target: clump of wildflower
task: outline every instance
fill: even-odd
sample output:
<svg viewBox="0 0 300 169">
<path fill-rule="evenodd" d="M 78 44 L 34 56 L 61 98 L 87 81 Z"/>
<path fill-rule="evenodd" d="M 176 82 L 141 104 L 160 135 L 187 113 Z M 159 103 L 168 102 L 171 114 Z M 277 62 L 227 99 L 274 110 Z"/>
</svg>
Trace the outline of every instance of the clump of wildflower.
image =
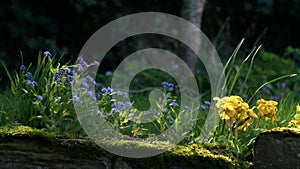
<svg viewBox="0 0 300 169">
<path fill-rule="evenodd" d="M 65 72 L 64 69 L 60 69 L 56 72 L 59 74 L 63 74 Z"/>
<path fill-rule="evenodd" d="M 38 95 L 37 98 L 38 101 L 42 101 L 43 99 L 44 98 L 40 95 Z"/>
<path fill-rule="evenodd" d="M 204 111 L 206 108 L 203 104 L 202 106 L 201 104 L 200 109 Z"/>
<path fill-rule="evenodd" d="M 48 51 L 45 51 L 43 54 L 45 55 L 43 56 L 47 56 L 45 57 L 50 56 L 51 58 L 52 54 Z"/>
<path fill-rule="evenodd" d="M 98 92 L 96 92 L 96 98 L 99 99 L 101 98 L 101 94 Z"/>
<path fill-rule="evenodd" d="M 88 67 L 88 65 L 86 61 L 81 57 L 79 58 L 80 64 L 81 64 L 85 67 Z"/>
<path fill-rule="evenodd" d="M 80 102 L 80 98 L 75 94 L 73 97 L 73 100 L 76 102 Z"/>
<path fill-rule="evenodd" d="M 26 78 L 31 78 L 32 77 L 32 73 L 31 72 L 27 72 L 25 75 Z"/>
<path fill-rule="evenodd" d="M 61 76 L 59 74 L 55 74 L 53 77 L 55 81 L 56 81 L 60 80 Z"/>
<path fill-rule="evenodd" d="M 273 123 L 276 119 L 276 117 L 277 107 L 276 107 L 278 103 L 277 102 L 272 100 L 268 101 L 267 101 L 263 99 L 259 99 L 257 102 L 257 106 L 259 118 L 264 118 L 264 116 L 267 121 L 272 120 Z"/>
<path fill-rule="evenodd" d="M 86 95 L 86 96 L 91 97 L 93 97 L 93 92 L 92 91 L 88 91 Z"/>
<path fill-rule="evenodd" d="M 83 83 L 82 81 L 82 87 L 88 89 L 89 88 L 89 84 L 88 83 L 84 81 Z"/>
<path fill-rule="evenodd" d="M 77 67 L 77 71 L 80 72 L 84 71 L 83 70 L 83 69 L 82 65 L 78 65 Z"/>
<path fill-rule="evenodd" d="M 199 108 L 203 111 L 207 109 L 205 108 L 209 108 L 211 104 L 210 101 L 204 101 L 204 104 L 199 105 Z"/>
<path fill-rule="evenodd" d="M 66 85 L 71 85 L 72 87 L 75 72 L 73 72 L 75 71 L 71 69 L 67 67 L 68 68 L 61 68 L 57 70 L 56 75 L 55 73 L 53 77 L 54 81 L 59 82 L 60 82 Z"/>
<path fill-rule="evenodd" d="M 131 105 L 131 103 L 129 102 L 124 102 L 124 103 L 120 101 L 117 102 L 118 108 L 119 108 L 123 110 L 125 110 L 125 109 L 130 107 Z"/>
<path fill-rule="evenodd" d="M 121 91 L 117 91 L 117 95 L 120 96 L 124 95 L 123 94 L 123 92 Z"/>
<path fill-rule="evenodd" d="M 87 76 L 86 79 L 92 83 L 97 86 L 97 82 L 90 76 Z"/>
<path fill-rule="evenodd" d="M 205 101 L 204 103 L 208 106 L 212 105 L 211 104 L 210 101 Z"/>
<path fill-rule="evenodd" d="M 115 104 L 112 104 L 111 106 L 113 114 L 114 112 L 115 114 L 120 112 L 120 110 L 118 110 Z"/>
<path fill-rule="evenodd" d="M 21 65 L 20 68 L 21 71 L 25 71 L 26 70 L 26 66 L 25 65 Z"/>
<path fill-rule="evenodd" d="M 216 105 L 219 110 L 219 114 L 221 118 L 225 120 L 226 123 L 229 127 L 231 132 L 233 128 L 233 127 L 237 127 L 237 129 L 244 129 L 244 131 L 248 129 L 248 127 L 252 124 L 253 120 L 253 118 L 257 118 L 257 116 L 254 112 L 253 109 L 249 109 L 249 105 L 245 102 L 243 100 L 240 96 L 228 96 L 230 97 L 217 98 L 217 97 L 213 99 L 217 101 Z"/>
<path fill-rule="evenodd" d="M 174 101 L 170 103 L 169 102 L 169 106 L 176 107 L 180 106 L 175 102 Z"/>
<path fill-rule="evenodd" d="M 300 128 L 300 105 L 297 105 L 296 108 L 296 114 L 294 116 L 293 120 L 291 120 L 288 126 L 291 127 L 293 127 Z"/>
<path fill-rule="evenodd" d="M 98 61 L 94 61 L 93 64 L 97 66 L 101 65 L 100 64 Z"/>
<path fill-rule="evenodd" d="M 105 74 L 105 76 L 112 76 L 113 73 L 111 71 L 107 71 Z"/>
<path fill-rule="evenodd" d="M 101 90 L 101 91 L 103 94 L 108 93 L 112 93 L 114 90 L 111 88 L 107 88 L 103 87 Z"/>
<path fill-rule="evenodd" d="M 30 79 L 27 83 L 27 85 L 32 86 L 33 86 L 33 87 L 38 85 L 38 83 L 34 81 L 30 81 Z"/>
<path fill-rule="evenodd" d="M 166 82 L 162 82 L 161 84 L 164 90 L 171 91 L 173 91 L 174 88 L 174 84 Z"/>
</svg>

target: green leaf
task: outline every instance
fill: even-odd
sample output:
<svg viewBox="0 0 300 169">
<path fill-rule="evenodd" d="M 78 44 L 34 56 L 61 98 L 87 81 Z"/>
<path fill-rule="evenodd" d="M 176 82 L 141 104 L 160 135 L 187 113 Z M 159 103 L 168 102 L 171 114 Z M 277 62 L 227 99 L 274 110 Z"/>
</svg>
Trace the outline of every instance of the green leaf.
<svg viewBox="0 0 300 169">
<path fill-rule="evenodd" d="M 287 75 L 281 76 L 279 77 L 269 81 L 260 86 L 249 99 L 247 102 L 250 103 L 251 101 L 254 97 L 259 91 L 261 89 L 265 86 L 267 85 L 275 82 L 285 78 L 288 78 L 293 77 L 298 75 L 296 74 L 289 74 L 291 75 Z"/>
</svg>

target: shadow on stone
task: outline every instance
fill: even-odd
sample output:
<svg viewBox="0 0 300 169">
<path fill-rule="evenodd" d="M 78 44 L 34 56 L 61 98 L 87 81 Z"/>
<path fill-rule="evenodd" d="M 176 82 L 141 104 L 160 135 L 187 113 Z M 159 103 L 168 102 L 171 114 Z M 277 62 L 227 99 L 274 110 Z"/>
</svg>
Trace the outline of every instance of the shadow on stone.
<svg viewBox="0 0 300 169">
<path fill-rule="evenodd" d="M 255 145 L 254 160 L 254 168 L 257 169 L 300 169 L 300 129 L 282 128 L 278 128 L 262 133 L 257 137 Z"/>
</svg>

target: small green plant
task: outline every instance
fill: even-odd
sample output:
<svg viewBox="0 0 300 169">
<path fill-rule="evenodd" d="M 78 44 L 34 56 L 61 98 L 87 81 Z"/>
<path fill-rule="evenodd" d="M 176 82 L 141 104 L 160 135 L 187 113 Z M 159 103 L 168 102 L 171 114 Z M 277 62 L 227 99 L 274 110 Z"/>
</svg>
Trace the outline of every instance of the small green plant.
<svg viewBox="0 0 300 169">
<path fill-rule="evenodd" d="M 30 63 L 28 67 L 22 64 L 18 72 L 17 70 L 14 75 L 10 74 L 10 73 L 6 66 L 2 63 L 3 67 L 7 73 L 11 83 L 9 99 L 15 101 L 15 105 L 6 110 L 7 117 L 11 118 L 11 122 L 38 128 L 43 128 L 52 131 L 60 132 L 70 130 L 77 131 L 81 130 L 76 118 L 76 115 L 72 106 L 72 99 L 70 90 L 72 83 L 74 71 L 72 66 L 61 65 L 49 51 L 42 52 L 40 52 L 37 58 L 37 64 L 34 69 Z"/>
<path fill-rule="evenodd" d="M 223 98 L 215 98 L 217 101 L 216 105 L 218 109 L 218 114 L 220 115 L 222 122 L 220 126 L 217 129 L 215 137 L 215 141 L 219 141 L 224 142 L 229 145 L 233 152 L 237 155 L 242 155 L 242 158 L 245 154 L 245 151 L 248 151 L 246 145 L 241 141 L 240 136 L 241 131 L 245 133 L 249 130 L 253 130 L 257 131 L 253 133 L 252 138 L 248 141 L 253 141 L 253 140 L 261 129 L 259 129 L 261 120 L 270 121 L 275 122 L 276 118 L 277 106 L 278 102 L 271 100 L 267 101 L 263 99 L 257 100 L 256 106 L 251 107 L 250 109 L 249 105 L 239 96 L 232 95 L 234 96 L 227 96 Z"/>
<path fill-rule="evenodd" d="M 94 66 L 94 62 L 89 64 L 83 58 L 79 58 L 78 63 L 76 66 L 75 70 L 79 70 L 75 77 L 73 92 L 73 100 L 78 103 L 74 106 L 84 113 L 80 114 L 84 121 L 87 119 L 84 114 L 87 110 L 93 114 L 95 110 L 99 112 L 97 118 L 101 118 L 105 120 L 115 132 L 131 137 L 146 138 L 152 137 L 162 133 L 168 129 L 170 125 L 174 124 L 176 129 L 179 127 L 178 120 L 176 120 L 180 111 L 181 106 L 176 94 L 176 85 L 171 82 L 165 82 L 167 81 L 160 82 L 160 87 L 150 88 L 151 89 L 157 89 L 152 93 L 148 92 L 148 95 L 143 93 L 144 91 L 137 88 L 130 89 L 129 93 L 124 91 L 101 85 L 99 85 L 100 83 L 93 82 L 93 79 L 90 75 L 88 70 Z M 143 75 L 137 76 L 135 80 L 139 82 L 150 77 L 155 77 L 153 73 L 145 71 Z M 183 112 L 188 115 L 192 108 L 184 107 Z M 89 105 L 97 103 L 98 108 L 91 109 Z M 138 84 L 133 84 L 133 87 L 138 87 Z M 95 86 L 96 90 L 94 91 L 91 87 Z M 150 108 L 146 109 L 148 104 L 150 104 Z M 149 97 L 149 100 L 145 99 L 145 97 Z M 185 136 L 188 133 L 184 133 Z"/>
<path fill-rule="evenodd" d="M 290 121 L 288 126 L 291 127 L 293 127 L 300 128 L 300 105 L 297 105 L 296 110 L 296 112 L 292 120 Z"/>
<path fill-rule="evenodd" d="M 295 104 L 291 95 L 286 89 L 285 83 L 281 83 L 285 93 L 280 95 L 282 97 L 270 97 L 271 92 L 267 91 L 267 87 L 271 88 L 274 83 L 282 79 L 295 76 L 297 74 L 283 75 L 268 81 L 259 86 L 256 90 L 249 90 L 251 82 L 251 72 L 253 67 L 259 67 L 254 64 L 254 59 L 260 48 L 254 48 L 247 57 L 243 60 L 239 66 L 236 66 L 236 58 L 238 51 L 242 44 L 243 39 L 239 44 L 226 64 L 223 72 L 226 73 L 226 81 L 228 84 L 224 84 L 224 88 L 228 85 L 228 89 L 227 96 L 223 98 L 215 98 L 216 102 L 215 105 L 218 109 L 218 113 L 221 119 L 221 121 L 214 132 L 213 141 L 228 145 L 232 152 L 241 158 L 245 159 L 251 156 L 255 139 L 258 134 L 263 130 L 281 126 L 284 126 L 291 118 L 291 110 L 286 108 L 291 105 Z M 263 97 L 269 97 L 269 101 L 264 100 Z M 255 77 L 261 76 L 262 75 L 257 73 Z M 272 100 L 272 98 L 279 101 L 279 105 L 277 101 Z M 246 64 L 250 58 L 249 65 Z M 250 108 L 249 105 L 255 105 Z M 243 96 L 246 98 L 244 102 Z M 257 100 L 256 103 L 252 101 Z"/>
<path fill-rule="evenodd" d="M 237 55 L 243 41 L 241 41 L 225 65 L 222 73 L 226 74 L 226 84 L 217 84 L 229 89 L 226 93 L 222 93 L 223 98 L 216 98 L 212 102 L 199 99 L 199 104 L 189 107 L 180 104 L 181 100 L 177 85 L 174 80 L 167 75 L 154 70 L 145 71 L 135 76 L 128 92 L 110 88 L 107 81 L 111 80 L 112 72 L 108 72 L 104 75 L 96 75 L 102 83 L 97 83 L 92 77 L 82 72 L 93 66 L 100 66 L 97 61 L 88 64 L 81 57 L 76 65 L 61 64 L 57 59 L 48 52 L 40 52 L 37 59 L 37 64 L 34 68 L 31 64 L 27 66 L 21 65 L 18 71 L 11 74 L 7 67 L 2 63 L 11 83 L 10 88 L 0 95 L 0 125 L 13 124 L 20 124 L 59 133 L 66 132 L 81 134 L 83 131 L 77 119 L 77 115 L 72 104 L 77 102 L 84 112 L 80 116 L 87 116 L 91 105 L 96 103 L 97 118 L 101 118 L 108 122 L 115 132 L 131 137 L 142 138 L 151 138 L 166 131 L 173 124 L 176 130 L 180 125 L 178 118 L 180 113 L 187 115 L 197 111 L 197 118 L 193 119 L 194 125 L 190 132 L 183 132 L 181 144 L 188 144 L 202 142 L 201 133 L 212 106 L 217 106 L 217 116 L 221 118 L 219 124 L 215 129 L 209 142 L 215 142 L 227 145 L 235 155 L 245 160 L 252 154 L 255 138 L 263 130 L 282 126 L 299 127 L 299 105 L 295 114 L 294 108 L 298 99 L 293 86 L 289 89 L 289 83 L 274 83 L 282 79 L 295 76 L 295 74 L 284 75 L 263 81 L 261 85 L 252 84 L 255 79 L 261 76 L 259 73 L 267 72 L 254 63 L 255 59 L 260 47 L 254 48 L 246 58 L 237 66 Z M 271 55 L 262 50 L 263 61 L 269 61 L 273 59 L 280 60 L 277 56 Z M 290 60 L 284 61 L 284 65 L 292 65 Z M 251 74 L 252 70 L 256 71 L 254 79 Z M 145 86 L 150 88 L 138 93 Z M 157 89 L 158 85 L 160 90 L 149 92 L 153 89 Z M 202 95 L 207 96 L 209 91 Z M 179 67 L 174 67 L 175 72 Z M 263 75 L 270 76 L 268 73 Z"/>
<path fill-rule="evenodd" d="M 159 98 L 156 102 L 156 106 L 150 110 L 144 111 L 138 111 L 133 105 L 134 103 L 118 101 L 114 100 L 112 95 L 116 95 L 128 98 L 129 94 L 126 92 L 118 91 L 114 91 L 114 89 L 110 88 L 103 87 L 97 94 L 99 99 L 98 101 L 99 109 L 100 110 L 99 115 L 109 122 L 115 130 L 123 134 L 133 137 L 146 137 L 161 133 L 167 129 L 174 121 L 178 112 L 176 107 L 180 106 L 176 102 L 176 97 L 172 96 L 171 92 L 174 90 L 174 84 L 166 82 L 162 82 L 162 88 L 164 92 L 163 97 Z M 147 117 L 151 123 L 142 123 L 141 118 L 147 121 Z"/>
</svg>

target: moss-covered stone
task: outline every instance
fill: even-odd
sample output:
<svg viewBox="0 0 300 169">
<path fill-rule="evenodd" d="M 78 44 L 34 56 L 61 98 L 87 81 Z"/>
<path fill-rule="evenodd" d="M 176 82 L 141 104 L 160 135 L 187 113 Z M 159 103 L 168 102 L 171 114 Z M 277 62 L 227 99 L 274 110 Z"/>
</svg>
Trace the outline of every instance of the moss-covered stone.
<svg viewBox="0 0 300 169">
<path fill-rule="evenodd" d="M 167 154 L 166 156 L 170 158 L 179 158 L 177 159 L 183 162 L 192 164 L 192 166 L 197 166 L 201 168 L 205 168 L 210 169 L 223 167 L 221 168 L 251 168 L 252 164 L 253 163 L 242 161 L 234 157 L 230 152 L 226 150 L 226 147 L 224 147 L 217 145 L 206 145 L 192 144 L 194 145 L 184 146 L 176 146 L 172 151 L 165 153 Z"/>
<path fill-rule="evenodd" d="M 13 139 L 20 138 L 33 138 L 50 140 L 56 139 L 54 135 L 44 131 L 43 130 L 35 129 L 32 128 L 27 126 L 7 126 L 5 127 L 1 127 L 0 130 L 0 137 L 1 141 L 13 138 Z"/>
<path fill-rule="evenodd" d="M 88 139 L 82 139 L 59 137 L 41 130 L 23 126 L 0 127 L 0 154 L 3 154 L 0 158 L 0 166 L 7 169 L 16 168 L 26 168 L 20 166 L 27 166 L 27 168 L 100 168 L 119 168 L 138 169 L 142 168 L 149 169 L 173 169 L 214 168 L 252 168 L 252 163 L 242 161 L 236 158 L 222 146 L 218 145 L 198 145 L 196 144 L 184 146 L 177 146 L 173 147 L 167 143 L 163 142 L 156 142 L 156 144 L 144 142 L 138 142 L 130 140 L 103 140 L 102 144 L 119 147 L 120 146 L 130 148 L 133 144 L 138 147 L 146 149 L 151 149 L 162 150 L 168 149 L 169 151 L 159 155 L 147 158 L 131 158 L 121 157 L 110 153 L 104 150 L 92 141 Z"/>
<path fill-rule="evenodd" d="M 280 127 L 276 128 L 269 130 L 263 132 L 262 134 L 275 133 L 279 133 L 283 135 L 290 136 L 299 136 L 300 134 L 300 129 L 298 128 L 281 127 Z"/>
<path fill-rule="evenodd" d="M 254 156 L 254 167 L 258 169 L 279 168 L 284 168 L 288 169 L 299 168 L 300 164 L 300 129 L 294 128 L 277 128 L 261 133 L 257 138 L 255 143 Z"/>
</svg>

